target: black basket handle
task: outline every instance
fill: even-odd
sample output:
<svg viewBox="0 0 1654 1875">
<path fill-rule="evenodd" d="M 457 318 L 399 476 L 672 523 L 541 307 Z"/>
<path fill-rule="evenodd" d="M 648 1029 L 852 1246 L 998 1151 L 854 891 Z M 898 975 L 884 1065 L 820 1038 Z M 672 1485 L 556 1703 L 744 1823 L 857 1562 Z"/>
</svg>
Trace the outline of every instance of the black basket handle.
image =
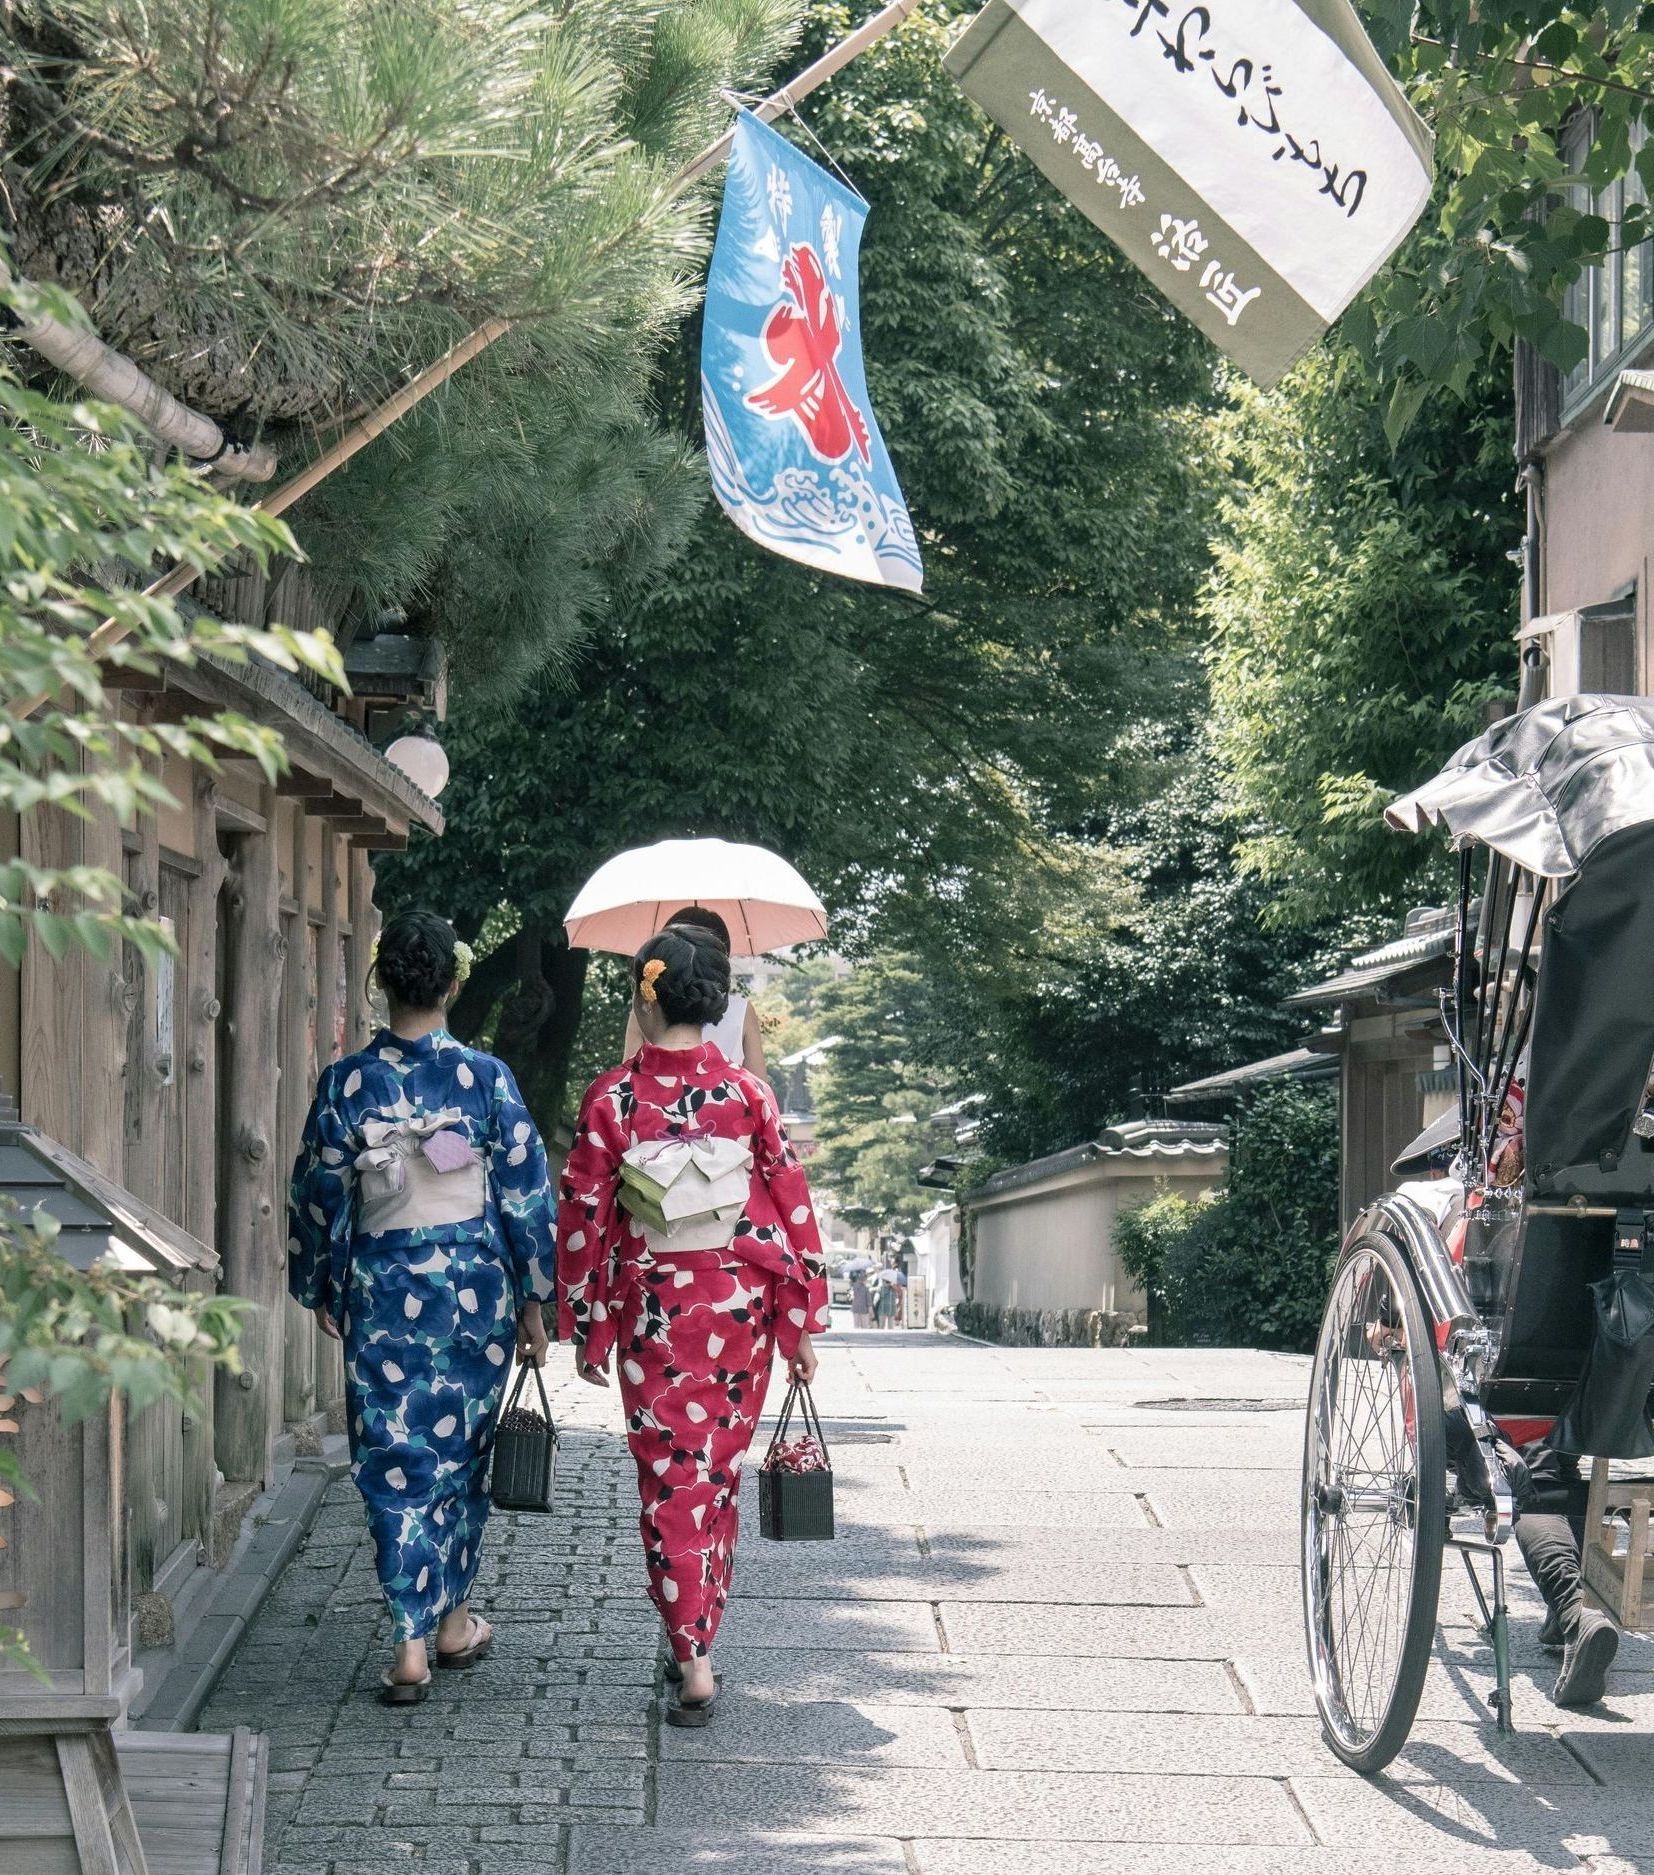
<svg viewBox="0 0 1654 1875">
<path fill-rule="evenodd" d="M 501 1422 L 505 1414 L 515 1409 L 524 1391 L 529 1374 L 533 1374 L 544 1418 L 548 1425 L 553 1424 L 548 1398 L 539 1366 L 531 1361 L 520 1364 L 515 1384 L 501 1406 Z"/>
<path fill-rule="evenodd" d="M 794 1410 L 798 1408 L 805 1432 L 814 1436 L 822 1452 L 827 1468 L 831 1470 L 831 1461 L 824 1433 L 809 1383 L 796 1376 L 790 1383 L 777 1424 L 766 1452 L 763 1467 L 770 1467 L 788 1429 Z"/>
</svg>

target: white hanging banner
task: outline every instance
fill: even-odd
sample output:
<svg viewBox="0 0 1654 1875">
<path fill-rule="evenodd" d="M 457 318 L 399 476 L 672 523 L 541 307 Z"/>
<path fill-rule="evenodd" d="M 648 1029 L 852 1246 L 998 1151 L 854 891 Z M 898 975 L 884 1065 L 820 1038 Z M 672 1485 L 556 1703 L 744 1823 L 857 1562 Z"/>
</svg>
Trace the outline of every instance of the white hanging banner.
<svg viewBox="0 0 1654 1875">
<path fill-rule="evenodd" d="M 1432 137 L 1380 60 L 1346 0 L 991 0 L 947 54 L 946 64 L 964 89 L 1171 301 L 1260 384 L 1271 385 L 1325 332 L 1401 243 L 1427 204 L 1432 182 Z"/>
</svg>

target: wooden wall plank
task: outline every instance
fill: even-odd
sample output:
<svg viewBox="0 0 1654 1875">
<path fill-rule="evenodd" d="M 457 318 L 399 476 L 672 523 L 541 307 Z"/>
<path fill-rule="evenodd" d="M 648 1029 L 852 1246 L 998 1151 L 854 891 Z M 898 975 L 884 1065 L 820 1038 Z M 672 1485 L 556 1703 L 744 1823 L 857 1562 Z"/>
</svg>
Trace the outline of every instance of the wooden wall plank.
<svg viewBox="0 0 1654 1875">
<path fill-rule="evenodd" d="M 182 1222 L 195 1236 L 217 1249 L 217 958 L 219 943 L 219 896 L 225 872 L 211 802 L 211 775 L 202 770 L 193 777 L 191 848 L 202 870 L 187 882 L 188 932 L 183 941 L 182 993 L 176 1011 L 177 1046 L 182 1052 L 179 1099 L 182 1158 Z M 180 1418 L 179 1524 L 185 1535 L 207 1544 L 212 1537 L 216 1480 L 213 1378 L 210 1369 L 198 1365 L 190 1376 L 195 1399 Z"/>
<path fill-rule="evenodd" d="M 228 896 L 227 1097 L 220 1100 L 221 1166 L 218 1245 L 227 1289 L 256 1305 L 241 1341 L 242 1374 L 218 1374 L 215 1384 L 215 1441 L 219 1466 L 227 1479 L 269 1482 L 282 1407 L 282 1333 L 285 1303 L 285 1228 L 278 1207 L 279 1022 L 285 947 L 280 928 L 280 883 L 275 792 L 267 786 L 260 801 L 267 831 L 236 838 Z"/>
<path fill-rule="evenodd" d="M 349 946 L 349 1010 L 346 1041 L 347 1052 L 364 1047 L 374 1027 L 367 995 L 367 978 L 380 924 L 378 909 L 374 902 L 374 876 L 370 856 L 340 840 L 348 870 L 351 931 Z"/>
<path fill-rule="evenodd" d="M 88 959 L 76 948 L 58 962 L 38 939 L 32 939 L 23 959 L 20 1110 L 22 1118 L 78 1152 L 82 1146 L 80 1063 L 80 1033 L 86 998 Z M 20 831 L 24 861 L 42 869 L 61 870 L 84 863 L 83 824 L 60 810 L 39 807 L 24 818 Z"/>
<path fill-rule="evenodd" d="M 283 802 L 282 813 L 293 822 L 284 838 L 283 853 L 289 867 L 286 896 L 299 908 L 283 920 L 286 944 L 281 995 L 277 1165 L 278 1203 L 282 1202 L 287 1176 L 297 1151 L 313 1083 L 311 1037 L 314 1014 L 312 960 L 307 912 L 310 845 L 303 808 L 295 803 Z M 288 1297 L 284 1300 L 283 1373 L 283 1414 L 289 1424 L 306 1419 L 316 1410 L 316 1326 L 308 1311 Z"/>
<path fill-rule="evenodd" d="M 20 1626 L 33 1655 L 47 1668 L 79 1670 L 83 1662 L 82 1571 L 84 1556 L 79 1542 L 65 1541 L 65 1533 L 77 1528 L 83 1499 L 81 1427 L 65 1427 L 53 1405 L 22 1402 L 16 1415 L 19 1431 L 7 1441 L 25 1476 L 35 1481 L 38 1501 L 21 1494 L 0 1519 L 7 1546 L 0 1548 L 0 1589 L 22 1591 L 28 1598 L 20 1612 L 6 1618 Z"/>
<path fill-rule="evenodd" d="M 325 820 L 314 822 L 317 832 L 311 847 L 312 863 L 318 877 L 311 882 L 310 892 L 321 908 L 321 923 L 315 933 L 315 1074 L 338 1057 L 337 1039 L 346 1025 L 341 990 L 345 969 L 343 926 L 349 903 L 341 903 L 335 840 Z M 343 1399 L 343 1365 L 339 1345 L 317 1328 L 313 1362 L 317 1409 L 331 1409 Z"/>
</svg>

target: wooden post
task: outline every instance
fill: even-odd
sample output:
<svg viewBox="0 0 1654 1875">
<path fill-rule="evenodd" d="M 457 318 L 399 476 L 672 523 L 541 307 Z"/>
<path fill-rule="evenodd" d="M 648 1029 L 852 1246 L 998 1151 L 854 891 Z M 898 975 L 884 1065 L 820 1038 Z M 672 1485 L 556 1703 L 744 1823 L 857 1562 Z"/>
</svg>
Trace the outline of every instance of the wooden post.
<svg viewBox="0 0 1654 1875">
<path fill-rule="evenodd" d="M 320 898 L 322 921 L 317 937 L 316 990 L 317 1073 L 337 1057 L 335 1042 L 340 1004 L 339 982 L 342 939 L 341 923 L 349 905 L 341 906 L 338 879 L 336 836 L 325 819 L 321 824 L 320 861 Z M 345 1390 L 341 1345 L 315 1327 L 314 1366 L 317 1407 L 329 1412 L 331 1429 Z"/>
<path fill-rule="evenodd" d="M 127 1046 L 127 982 L 118 953 L 107 964 L 88 957 L 84 981 L 86 1001 L 80 1033 L 81 1051 L 79 1069 L 82 1080 L 81 1138 L 73 1147 L 115 1182 L 122 1183 L 124 1167 L 122 1072 Z M 125 865 L 121 827 L 109 810 L 95 810 L 92 818 L 83 824 L 83 862 L 122 879 Z"/>
<path fill-rule="evenodd" d="M 193 847 L 201 872 L 188 885 L 188 931 L 182 934 L 188 1002 L 176 1012 L 177 1046 L 182 1056 L 185 1155 L 183 1225 L 203 1242 L 219 1250 L 217 1226 L 217 981 L 219 895 L 225 875 L 212 804 L 212 775 L 204 769 L 194 772 Z M 216 1485 L 213 1382 L 211 1370 L 200 1364 L 190 1374 L 194 1400 L 182 1416 L 183 1462 L 180 1514 L 183 1533 L 206 1545 L 211 1543 Z"/>
<path fill-rule="evenodd" d="M 243 1370 L 239 1375 L 217 1374 L 215 1386 L 215 1442 L 219 1468 L 227 1479 L 268 1483 L 282 1404 L 281 1334 L 284 1304 L 284 1236 L 277 1202 L 278 1040 L 284 944 L 280 931 L 277 796 L 268 785 L 260 791 L 265 830 L 237 838 L 229 886 L 227 1063 L 229 1098 L 219 1101 L 223 1128 L 218 1242 L 227 1290 L 256 1304 L 240 1345 Z"/>
<path fill-rule="evenodd" d="M 134 945 L 123 948 L 125 1044 L 121 1077 L 124 1147 L 120 1180 L 139 1200 L 166 1210 L 166 1195 L 161 1188 L 162 1115 L 154 1045 L 156 994 L 154 975 Z M 148 1591 L 170 1548 L 171 1508 L 166 1502 L 168 1447 L 176 1433 L 177 1408 L 170 1402 L 160 1402 L 134 1414 L 128 1427 L 125 1489 L 131 1569 L 136 1592 Z M 151 921 L 160 915 L 159 829 L 152 813 L 136 820 L 137 848 L 127 854 L 126 881 L 136 914 Z M 152 760 L 146 764 L 153 775 L 158 765 Z"/>
<path fill-rule="evenodd" d="M 86 1010 L 91 962 L 90 955 L 75 946 L 56 962 L 40 941 L 31 939 L 23 957 L 21 993 L 22 1016 L 20 1109 L 22 1119 L 78 1151 L 82 1142 L 81 1034 Z M 83 823 L 57 808 L 39 807 L 20 819 L 21 859 L 43 870 L 59 871 L 85 863 Z"/>
<path fill-rule="evenodd" d="M 347 1049 L 353 1051 L 365 1046 L 372 1032 L 372 1019 L 365 987 L 379 927 L 379 915 L 373 901 L 374 879 L 369 853 L 347 846 L 347 857 L 351 927 L 349 950 L 349 1008 L 346 1036 Z"/>
<path fill-rule="evenodd" d="M 279 1226 L 286 1177 L 299 1143 L 314 1075 L 307 1042 L 312 1006 L 308 936 L 308 879 L 306 817 L 301 805 L 281 803 L 282 820 L 290 819 L 294 858 L 288 889 L 297 909 L 285 919 L 286 954 L 281 999 L 279 1122 L 277 1153 L 278 1236 L 285 1247 L 285 1230 Z M 308 1312 L 289 1296 L 284 1299 L 283 1355 L 284 1359 L 283 1416 L 290 1424 L 308 1419 L 316 1408 L 315 1359 L 316 1327 Z"/>
</svg>

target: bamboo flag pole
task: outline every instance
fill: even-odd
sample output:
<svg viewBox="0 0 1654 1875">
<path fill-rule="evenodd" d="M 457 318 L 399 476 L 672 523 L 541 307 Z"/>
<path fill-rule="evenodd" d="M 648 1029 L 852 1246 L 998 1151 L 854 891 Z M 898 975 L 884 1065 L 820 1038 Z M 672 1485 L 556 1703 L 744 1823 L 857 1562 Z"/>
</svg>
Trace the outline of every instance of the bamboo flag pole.
<svg viewBox="0 0 1654 1875">
<path fill-rule="evenodd" d="M 478 327 L 397 392 L 348 429 L 305 469 L 252 507 L 258 512 L 280 515 L 443 384 L 460 369 L 512 329 L 514 321 L 499 316 Z M 796 76 L 756 105 L 753 114 L 766 122 L 775 120 L 903 22 L 920 0 L 893 0 Z M 670 188 L 675 194 L 693 185 L 727 155 L 734 138 L 733 125 L 675 175 Z M 202 569 L 185 563 L 143 588 L 143 598 L 180 595 L 201 576 Z M 115 618 L 106 618 L 88 638 L 87 649 L 99 659 L 127 635 L 127 627 Z M 25 718 L 50 699 L 44 692 L 16 707 L 12 713 Z"/>
</svg>

